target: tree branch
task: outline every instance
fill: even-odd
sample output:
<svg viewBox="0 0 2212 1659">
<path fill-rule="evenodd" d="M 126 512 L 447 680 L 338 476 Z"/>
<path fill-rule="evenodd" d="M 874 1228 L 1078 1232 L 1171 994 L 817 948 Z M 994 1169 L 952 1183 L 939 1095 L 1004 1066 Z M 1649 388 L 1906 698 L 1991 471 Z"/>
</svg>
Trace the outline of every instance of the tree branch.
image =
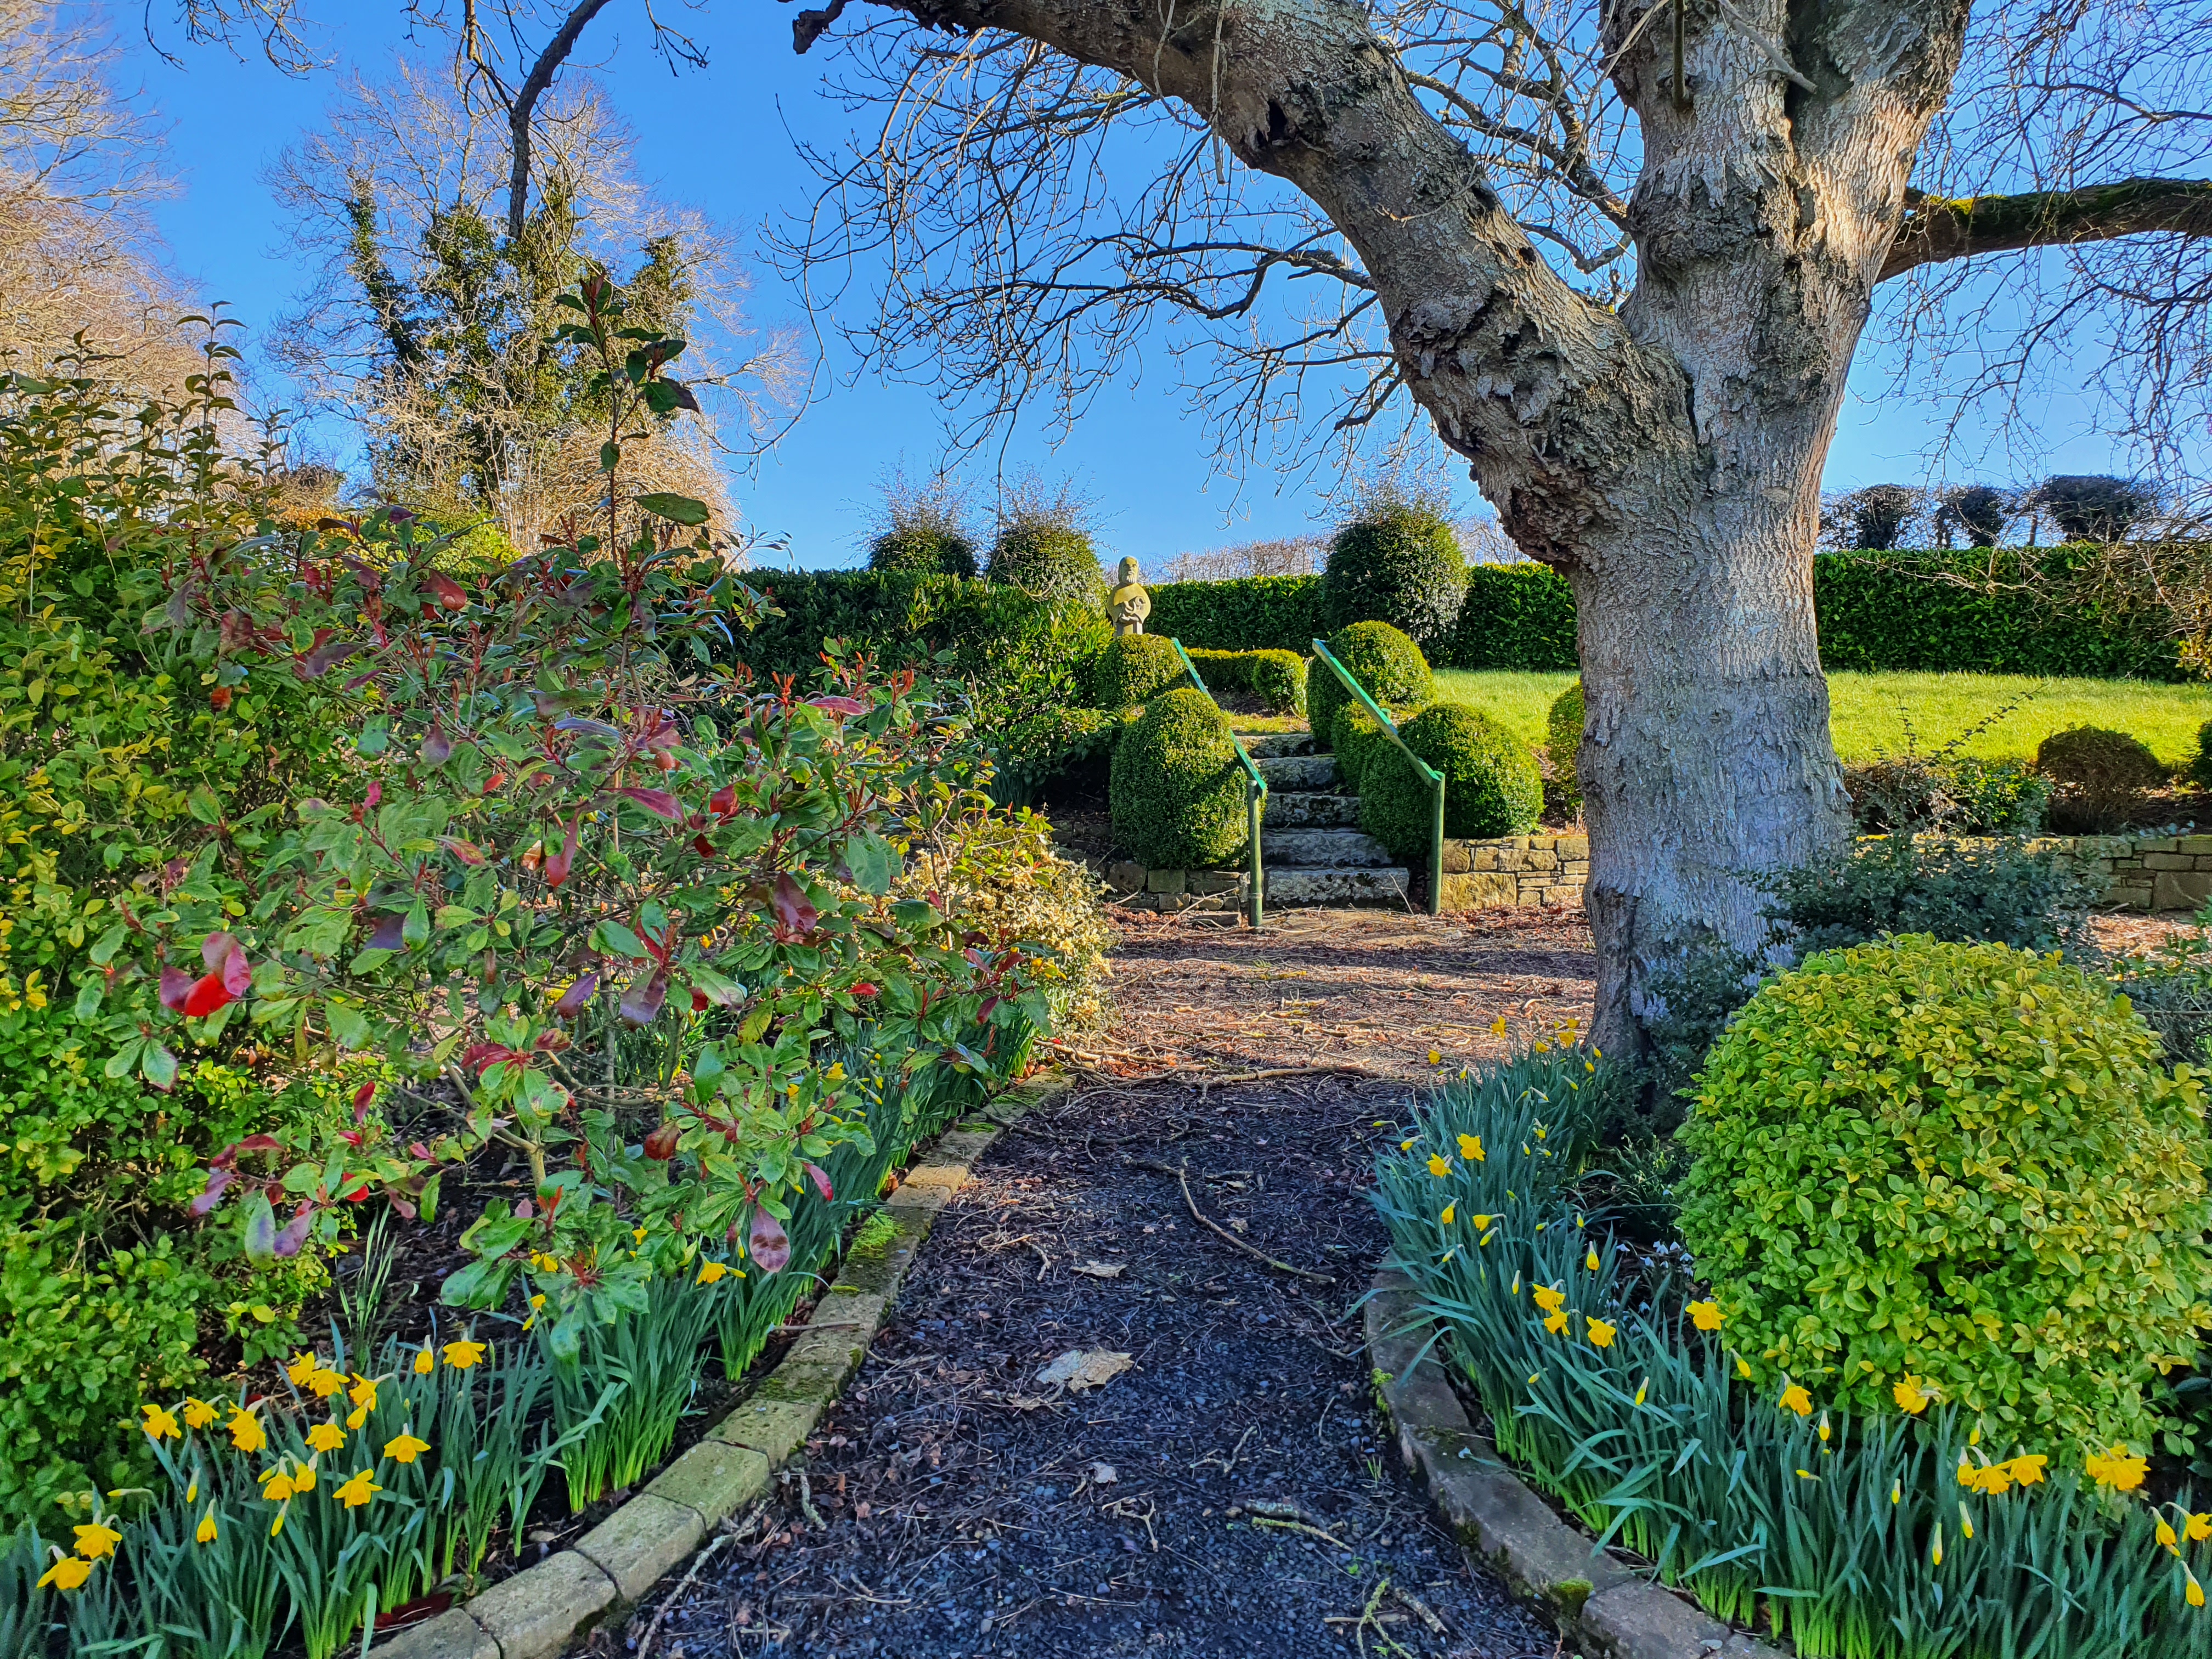
<svg viewBox="0 0 2212 1659">
<path fill-rule="evenodd" d="M 510 240 L 520 239 L 526 215 L 531 144 L 531 123 L 536 102 L 550 86 L 556 71 L 569 55 L 586 25 L 608 3 L 608 0 L 579 0 L 538 58 L 509 106 L 512 162 L 510 173 L 507 228 Z"/>
<path fill-rule="evenodd" d="M 2118 183 L 2070 190 L 1952 199 L 1908 193 L 1908 208 L 1879 275 L 1883 281 L 1923 265 L 1994 252 L 2107 240 L 2160 231 L 2212 237 L 2212 180 L 2133 179 Z"/>
</svg>

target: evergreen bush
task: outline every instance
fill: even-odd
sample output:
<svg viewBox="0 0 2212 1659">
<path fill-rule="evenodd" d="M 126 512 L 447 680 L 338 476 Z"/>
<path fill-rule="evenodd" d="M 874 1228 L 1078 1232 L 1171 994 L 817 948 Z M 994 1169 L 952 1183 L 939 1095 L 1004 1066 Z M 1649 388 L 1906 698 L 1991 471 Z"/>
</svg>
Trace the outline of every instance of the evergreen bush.
<svg viewBox="0 0 2212 1659">
<path fill-rule="evenodd" d="M 1547 720 L 1547 751 L 1552 771 L 1552 783 L 1564 810 L 1571 817 L 1579 815 L 1583 799 L 1577 768 L 1577 752 L 1586 718 L 1582 682 L 1578 678 L 1552 704 Z"/>
<path fill-rule="evenodd" d="M 1058 514 L 1018 510 L 1001 528 L 991 550 L 988 574 L 992 584 L 1015 586 L 1036 597 L 1103 609 L 1108 586 L 1090 534 L 1078 524 Z"/>
<path fill-rule="evenodd" d="M 2159 1423 L 2146 1395 L 2159 1374 L 2191 1360 L 2212 1316 L 2201 1088 L 2194 1076 L 2160 1068 L 2158 1040 L 2122 1000 L 2057 957 L 1911 935 L 1817 956 L 1760 989 L 1709 1055 L 1683 1134 L 1696 1158 L 1684 1190 L 1680 1228 L 1737 1352 L 1773 1387 L 1785 1376 L 1829 1404 L 1873 1415 L 1925 1395 L 1957 1407 L 1995 1449 L 2047 1451 L 2120 1443 L 2148 1449 Z"/>
<path fill-rule="evenodd" d="M 1206 868 L 1224 864 L 1245 841 L 1244 782 L 1227 720 L 1210 697 L 1187 685 L 1163 692 L 1152 698 L 1115 744 L 1110 770 L 1109 805 L 1116 840 L 1138 863 L 1158 869 Z"/>
<path fill-rule="evenodd" d="M 1386 623 L 1371 621 L 1353 623 L 1340 629 L 1326 641 L 1329 650 L 1376 702 L 1392 709 L 1425 707 L 1434 696 L 1433 675 L 1418 645 L 1405 633 Z M 1340 706 L 1356 701 L 1326 663 L 1316 655 L 1308 667 L 1306 703 L 1310 723 L 1317 748 L 1333 744 L 1336 714 Z"/>
<path fill-rule="evenodd" d="M 1534 757 L 1524 744 L 1479 710 L 1457 703 L 1432 703 L 1401 726 L 1406 747 L 1444 776 L 1444 835 L 1453 838 L 1475 838 L 1523 835 L 1536 825 L 1542 807 L 1542 780 Z M 1433 824 L 1432 789 L 1395 745 L 1385 742 L 1370 754 L 1360 779 L 1360 825 L 1409 866 L 1426 858 Z"/>
<path fill-rule="evenodd" d="M 1091 664 L 1091 700 L 1100 709 L 1115 710 L 1143 702 L 1156 693 L 1184 679 L 1185 672 L 1170 639 L 1153 635 L 1125 635 L 1114 637 Z"/>
<path fill-rule="evenodd" d="M 2053 817 L 2069 831 L 2102 832 L 2126 827 L 2143 793 L 2166 781 L 2167 771 L 2148 746 L 2130 734 L 2086 725 L 2049 735 L 2039 744 L 2034 769 L 2058 787 Z"/>
<path fill-rule="evenodd" d="M 1333 630 L 1370 620 L 1389 623 L 1426 647 L 1441 647 L 1451 634 L 1463 601 L 1467 567 L 1452 528 L 1432 503 L 1389 495 L 1371 503 L 1334 538 L 1322 580 L 1323 620 Z"/>
<path fill-rule="evenodd" d="M 1224 651 L 1191 649 L 1189 653 L 1210 689 L 1242 690 L 1259 699 L 1272 715 L 1293 715 L 1304 712 L 1307 664 L 1302 654 L 1286 650 Z"/>
<path fill-rule="evenodd" d="M 870 540 L 868 568 L 876 572 L 903 572 L 970 579 L 977 575 L 978 563 L 973 543 L 956 529 L 946 526 L 912 525 L 888 529 Z"/>
<path fill-rule="evenodd" d="M 1330 744 L 1336 757 L 1339 777 L 1343 787 L 1357 794 L 1363 789 L 1363 780 L 1379 750 L 1393 747 L 1380 722 L 1360 702 L 1346 702 L 1335 713 Z"/>
</svg>

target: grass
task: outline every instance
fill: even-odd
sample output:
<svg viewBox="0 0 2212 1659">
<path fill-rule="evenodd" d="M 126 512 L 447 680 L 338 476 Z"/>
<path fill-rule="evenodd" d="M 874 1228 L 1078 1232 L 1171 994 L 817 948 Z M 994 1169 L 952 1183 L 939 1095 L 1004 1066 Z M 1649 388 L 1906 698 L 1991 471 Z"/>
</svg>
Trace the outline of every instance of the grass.
<svg viewBox="0 0 2212 1659">
<path fill-rule="evenodd" d="M 2130 732 L 2148 744 L 2163 763 L 2180 769 L 2196 755 L 2198 728 L 2212 717 L 2212 685 L 1958 673 L 1839 672 L 1830 675 L 1832 735 L 1839 757 L 1849 764 L 1910 752 L 1934 750 L 2009 704 L 2011 710 L 1961 747 L 1964 754 L 1990 759 L 2031 759 L 2042 738 L 2055 732 L 2087 724 Z M 1530 744 L 1541 744 L 1550 703 L 1575 678 L 1568 673 L 1437 671 L 1437 696 L 1482 708 Z"/>
</svg>

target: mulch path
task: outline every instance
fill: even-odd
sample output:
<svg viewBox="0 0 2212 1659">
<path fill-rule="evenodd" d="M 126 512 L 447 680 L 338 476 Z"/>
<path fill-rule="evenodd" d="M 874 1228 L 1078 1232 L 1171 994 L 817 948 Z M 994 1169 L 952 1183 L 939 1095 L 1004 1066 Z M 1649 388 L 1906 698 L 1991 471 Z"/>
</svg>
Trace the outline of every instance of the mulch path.
<svg viewBox="0 0 2212 1659">
<path fill-rule="evenodd" d="M 1365 1195 L 1372 1162 L 1417 1079 L 1503 1046 L 1488 1024 L 1587 1018 L 1591 964 L 1579 915 L 1465 918 L 1298 912 L 1256 939 L 1216 919 L 1127 916 L 1115 969 L 1121 1024 L 1079 1054 L 1076 1090 L 999 1140 L 945 1211 L 854 1383 L 810 1443 L 803 1490 L 796 1480 L 668 1607 L 649 1644 L 655 1659 L 732 1655 L 1025 1656 L 1397 1654 L 1462 1659 L 1552 1659 L 1558 1638 L 1464 1557 L 1386 1443 L 1372 1401 L 1356 1304 L 1385 1240 Z M 1058 1356 L 1101 1349 L 1130 1363 L 1103 1385 L 1079 1392 L 1037 1381 Z M 593 1640 L 601 1654 L 634 1653 L 662 1607 L 659 1601 Z M 1302 1271 L 1275 1271 L 1239 1245 Z"/>
</svg>

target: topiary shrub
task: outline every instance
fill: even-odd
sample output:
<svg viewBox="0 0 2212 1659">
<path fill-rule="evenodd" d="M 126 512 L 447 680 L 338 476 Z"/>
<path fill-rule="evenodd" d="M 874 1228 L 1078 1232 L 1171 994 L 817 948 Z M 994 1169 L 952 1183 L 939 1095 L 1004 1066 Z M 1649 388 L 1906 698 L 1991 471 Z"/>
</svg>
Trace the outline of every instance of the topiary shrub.
<svg viewBox="0 0 2212 1659">
<path fill-rule="evenodd" d="M 1271 715 L 1293 715 L 1305 712 L 1306 660 L 1296 653 L 1274 649 L 1234 651 L 1189 648 L 1189 653 L 1210 690 L 1242 691 L 1260 700 Z"/>
<path fill-rule="evenodd" d="M 1418 645 L 1401 630 L 1382 622 L 1362 622 L 1342 628 L 1326 641 L 1328 649 L 1378 703 L 1390 708 L 1424 707 L 1434 697 L 1433 675 Z M 1346 703 L 1357 702 L 1318 654 L 1308 668 L 1306 700 L 1309 721 L 1317 748 L 1333 744 L 1336 711 Z"/>
<path fill-rule="evenodd" d="M 1335 714 L 1331 743 L 1337 760 L 1339 779 L 1346 788 L 1355 793 L 1361 792 L 1364 779 L 1378 750 L 1392 747 L 1381 723 L 1359 702 L 1346 702 Z"/>
<path fill-rule="evenodd" d="M 2046 736 L 2038 749 L 2034 769 L 2058 787 L 2051 812 L 2054 826 L 2069 831 L 2102 832 L 2124 828 L 2140 804 L 2142 793 L 2166 781 L 2166 770 L 2148 747 L 2128 733 L 2086 726 Z"/>
<path fill-rule="evenodd" d="M 1110 770 L 1109 794 L 1112 824 L 1118 842 L 1136 861 L 1152 869 L 1205 868 L 1222 864 L 1243 844 L 1246 835 L 1243 786 L 1228 721 L 1211 699 L 1188 685 L 1155 696 L 1115 744 Z"/>
<path fill-rule="evenodd" d="M 1071 520 L 1054 513 L 1018 509 L 1002 526 L 992 549 L 988 574 L 992 583 L 1018 586 L 1038 598 L 1079 602 L 1103 606 L 1108 586 L 1089 532 Z"/>
<path fill-rule="evenodd" d="M 1585 707 L 1581 681 L 1577 678 L 1552 704 L 1547 720 L 1547 751 L 1552 772 L 1551 783 L 1562 811 L 1571 818 L 1579 816 L 1583 799 L 1577 771 L 1577 755 L 1585 721 Z"/>
<path fill-rule="evenodd" d="M 1184 678 L 1184 671 L 1171 641 L 1154 635 L 1115 635 L 1091 666 L 1091 700 L 1100 709 L 1116 709 L 1145 702 L 1158 692 Z"/>
<path fill-rule="evenodd" d="M 1466 562 L 1453 531 L 1434 503 L 1387 494 L 1367 504 L 1358 519 L 1340 530 L 1333 541 L 1322 578 L 1322 608 L 1325 625 L 1334 629 L 1368 621 L 1387 622 L 1428 647 L 1442 644 L 1455 625 L 1466 585 Z"/>
<path fill-rule="evenodd" d="M 1723 1340 L 1748 1363 L 1762 1390 L 1796 1382 L 1827 1403 L 1863 1413 L 1895 1410 L 1908 1381 L 1978 1426 L 1990 1454 L 2121 1442 L 2147 1449 L 2158 1424 L 2144 1391 L 2171 1364 L 2188 1364 L 2212 1317 L 2201 1089 L 2195 1077 L 2160 1068 L 2157 1040 L 2125 1003 L 2055 956 L 1910 936 L 1817 956 L 1760 989 L 1710 1053 L 1683 1134 L 1696 1159 L 1682 1188 L 1681 1234 L 1722 1312 Z"/>
<path fill-rule="evenodd" d="M 2189 769 L 2189 778 L 2201 787 L 2212 789 L 2212 720 L 2200 726 L 2196 751 Z"/>
<path fill-rule="evenodd" d="M 1441 702 L 1430 705 L 1400 726 L 1405 745 L 1444 776 L 1444 833 L 1450 837 L 1489 837 L 1526 834 L 1537 823 L 1542 806 L 1542 776 L 1529 748 L 1484 714 L 1466 705 Z M 1386 742 L 1369 756 L 1360 784 L 1360 825 L 1408 866 L 1426 858 L 1434 817 L 1431 787 L 1395 745 Z"/>
<path fill-rule="evenodd" d="M 972 579 L 977 575 L 978 562 L 973 544 L 956 529 L 945 526 L 915 524 L 890 527 L 871 539 L 868 544 L 868 568 L 876 571 L 901 571 Z"/>
</svg>

